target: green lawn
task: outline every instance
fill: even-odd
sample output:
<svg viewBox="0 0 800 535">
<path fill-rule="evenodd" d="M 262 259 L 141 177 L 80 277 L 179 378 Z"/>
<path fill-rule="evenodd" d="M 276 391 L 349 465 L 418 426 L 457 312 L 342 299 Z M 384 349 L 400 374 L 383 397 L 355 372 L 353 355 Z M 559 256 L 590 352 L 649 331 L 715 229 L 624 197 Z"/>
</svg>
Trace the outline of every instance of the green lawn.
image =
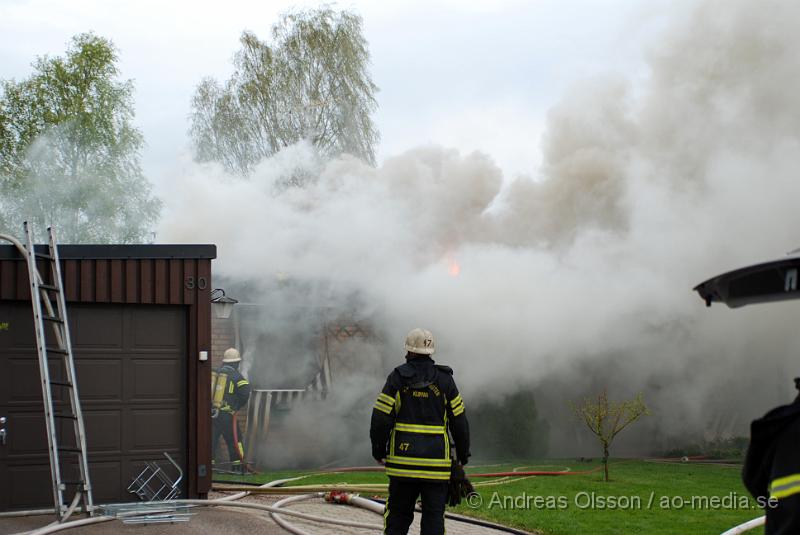
<svg viewBox="0 0 800 535">
<path fill-rule="evenodd" d="M 451 511 L 529 530 L 537 530 L 547 535 L 601 534 L 718 534 L 737 524 L 763 514 L 749 496 L 741 483 L 737 467 L 694 464 L 672 464 L 619 460 L 610 465 L 611 482 L 603 483 L 601 472 L 571 476 L 514 478 L 504 481 L 473 477 L 473 483 L 494 482 L 498 484 L 478 487 L 482 503 L 473 507 L 463 504 Z M 536 470 L 558 470 L 566 467 L 574 471 L 585 471 L 597 467 L 598 463 L 550 460 L 510 464 L 469 466 L 468 473 L 511 471 L 515 469 Z M 312 475 L 292 484 L 303 485 L 321 483 L 386 483 L 386 477 L 380 473 L 346 473 L 340 474 Z M 272 472 L 244 478 L 252 482 L 296 476 L 299 472 Z M 755 530 L 749 533 L 758 534 L 764 531 Z"/>
</svg>

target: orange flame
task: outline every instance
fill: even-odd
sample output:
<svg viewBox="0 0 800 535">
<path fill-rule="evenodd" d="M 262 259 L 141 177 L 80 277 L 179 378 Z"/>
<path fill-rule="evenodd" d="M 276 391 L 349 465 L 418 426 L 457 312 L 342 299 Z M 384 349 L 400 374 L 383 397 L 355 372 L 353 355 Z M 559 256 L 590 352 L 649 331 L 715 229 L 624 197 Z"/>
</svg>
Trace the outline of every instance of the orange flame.
<svg viewBox="0 0 800 535">
<path fill-rule="evenodd" d="M 448 274 L 452 277 L 458 277 L 461 270 L 460 266 L 457 261 L 453 258 L 449 259 Z"/>
</svg>

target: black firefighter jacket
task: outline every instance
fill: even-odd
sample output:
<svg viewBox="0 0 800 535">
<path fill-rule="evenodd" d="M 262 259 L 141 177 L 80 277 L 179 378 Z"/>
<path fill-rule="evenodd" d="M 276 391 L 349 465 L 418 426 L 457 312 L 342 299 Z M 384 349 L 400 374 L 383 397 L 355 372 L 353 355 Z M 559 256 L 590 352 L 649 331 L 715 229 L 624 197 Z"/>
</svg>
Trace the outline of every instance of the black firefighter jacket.
<svg viewBox="0 0 800 535">
<path fill-rule="evenodd" d="M 751 425 L 751 441 L 747 453 L 742 475 L 744 483 L 750 493 L 766 508 L 766 535 L 777 535 L 800 534 L 800 395 L 794 403 L 776 408 L 766 414 L 763 418 L 753 421 Z"/>
<path fill-rule="evenodd" d="M 437 365 L 429 356 L 420 356 L 409 359 L 390 374 L 373 408 L 370 432 L 372 455 L 376 460 L 386 459 L 386 472 L 388 476 L 435 480 L 449 480 L 452 462 L 450 438 L 452 434 L 457 460 L 465 465 L 470 455 L 469 446 L 469 429 L 463 401 L 453 378 L 451 367 Z"/>
<path fill-rule="evenodd" d="M 247 404 L 251 392 L 251 388 L 250 384 L 236 367 L 224 364 L 220 368 L 212 372 L 212 407 L 231 414 Z"/>
</svg>

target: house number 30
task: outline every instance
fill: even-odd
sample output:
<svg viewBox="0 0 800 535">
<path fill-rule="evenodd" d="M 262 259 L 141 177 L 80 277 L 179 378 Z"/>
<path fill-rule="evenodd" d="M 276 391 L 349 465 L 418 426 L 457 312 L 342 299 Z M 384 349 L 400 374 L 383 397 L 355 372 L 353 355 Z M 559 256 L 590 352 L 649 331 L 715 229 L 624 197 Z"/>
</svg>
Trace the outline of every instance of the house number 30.
<svg viewBox="0 0 800 535">
<path fill-rule="evenodd" d="M 193 277 L 187 277 L 185 280 L 185 285 L 186 289 L 193 290 L 196 288 L 200 290 L 205 290 L 208 286 L 206 277 L 201 277 L 197 278 Z"/>
</svg>

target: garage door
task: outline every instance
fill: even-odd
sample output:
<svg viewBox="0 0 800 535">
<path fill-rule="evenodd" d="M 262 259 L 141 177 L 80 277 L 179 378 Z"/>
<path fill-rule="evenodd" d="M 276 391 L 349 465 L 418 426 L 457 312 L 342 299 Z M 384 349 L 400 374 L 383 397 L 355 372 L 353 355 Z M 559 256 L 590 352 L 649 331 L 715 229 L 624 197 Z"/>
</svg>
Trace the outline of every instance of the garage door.
<svg viewBox="0 0 800 535">
<path fill-rule="evenodd" d="M 84 415 L 95 504 L 133 500 L 125 489 L 147 460 L 164 461 L 163 452 L 169 452 L 185 470 L 187 422 L 186 415 L 186 308 L 177 306 L 117 305 L 70 305 L 69 311 L 79 390 Z M 30 302 L 0 302 L 0 416 L 6 416 L 7 440 L 0 447 L 0 510 L 53 506 L 53 500 L 37 357 L 35 349 Z M 57 411 L 61 401 L 58 389 L 54 388 Z M 53 380 L 61 377 L 52 365 Z"/>
</svg>

